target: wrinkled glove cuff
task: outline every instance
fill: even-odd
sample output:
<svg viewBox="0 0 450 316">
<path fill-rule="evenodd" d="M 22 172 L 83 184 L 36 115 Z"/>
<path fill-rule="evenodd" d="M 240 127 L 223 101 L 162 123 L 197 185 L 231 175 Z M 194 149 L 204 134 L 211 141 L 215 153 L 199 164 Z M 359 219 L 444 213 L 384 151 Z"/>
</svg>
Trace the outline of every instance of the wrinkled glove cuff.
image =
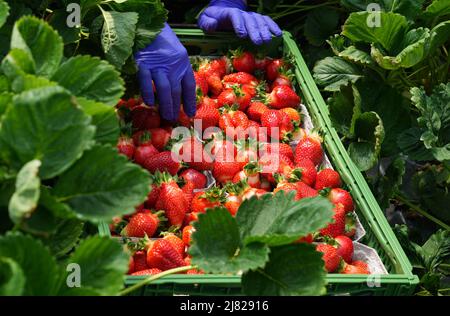
<svg viewBox="0 0 450 316">
<path fill-rule="evenodd" d="M 247 8 L 246 1 L 242 0 L 211 0 L 209 6 L 215 6 L 231 8 L 235 8 L 246 11 Z"/>
</svg>

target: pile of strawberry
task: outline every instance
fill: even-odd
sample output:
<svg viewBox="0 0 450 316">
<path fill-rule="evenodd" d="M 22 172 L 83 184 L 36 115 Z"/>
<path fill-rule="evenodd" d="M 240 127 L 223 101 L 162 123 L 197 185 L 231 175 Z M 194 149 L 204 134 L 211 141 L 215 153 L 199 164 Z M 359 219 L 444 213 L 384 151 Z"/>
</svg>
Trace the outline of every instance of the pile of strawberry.
<svg viewBox="0 0 450 316">
<path fill-rule="evenodd" d="M 358 261 L 352 262 L 353 252 L 352 238 L 356 232 L 354 206 L 350 193 L 342 188 L 341 176 L 331 168 L 322 168 L 324 155 L 319 134 L 306 131 L 301 124 L 302 118 L 299 108 L 301 99 L 294 90 L 291 79 L 289 63 L 285 59 L 257 58 L 250 52 L 238 50 L 230 57 L 199 61 L 194 67 L 197 87 L 197 111 L 194 118 L 188 118 L 181 108 L 178 124 L 162 121 L 156 108 L 145 106 L 140 99 L 122 100 L 116 107 L 128 134 L 121 137 L 117 146 L 120 152 L 149 171 L 153 179 L 152 190 L 144 204 L 137 207 L 134 214 L 121 218 L 116 218 L 111 225 L 111 233 L 127 237 L 140 237 L 147 241 L 133 250 L 134 254 L 130 267 L 130 274 L 151 274 L 188 264 L 190 258 L 185 254 L 190 242 L 191 225 L 205 209 L 223 206 L 234 216 L 245 199 L 281 191 L 295 192 L 295 200 L 322 195 L 328 198 L 334 205 L 334 222 L 314 234 L 301 238 L 299 242 L 317 243 L 317 250 L 323 252 L 323 258 L 328 272 L 350 273 L 370 273 L 367 264 Z M 170 138 L 175 125 L 191 128 L 191 135 L 181 139 Z M 216 186 L 206 189 L 208 172 L 215 178 Z M 168 235 L 155 241 L 148 239 L 160 237 L 170 231 Z M 189 273 L 202 273 L 197 270 Z"/>
</svg>

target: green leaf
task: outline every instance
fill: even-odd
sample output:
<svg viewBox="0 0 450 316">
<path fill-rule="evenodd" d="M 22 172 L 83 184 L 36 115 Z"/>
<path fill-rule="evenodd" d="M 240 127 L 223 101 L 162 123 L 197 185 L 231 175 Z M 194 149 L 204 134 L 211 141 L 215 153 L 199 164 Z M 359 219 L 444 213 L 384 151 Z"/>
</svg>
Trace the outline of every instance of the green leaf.
<svg viewBox="0 0 450 316">
<path fill-rule="evenodd" d="M 411 239 L 408 233 L 408 229 L 406 225 L 395 225 L 393 230 L 400 244 L 407 255 L 409 260 L 410 260 L 413 267 L 418 268 L 424 268 L 423 251 L 421 247 L 415 243 L 411 241 Z"/>
<path fill-rule="evenodd" d="M 354 134 L 354 127 L 356 119 L 361 113 L 361 100 L 359 92 L 355 85 L 349 86 L 342 86 L 339 92 L 334 93 L 334 95 L 328 99 L 328 103 L 330 115 L 330 119 L 332 120 L 333 124 L 337 131 L 349 138 L 353 138 Z"/>
<path fill-rule="evenodd" d="M 339 55 L 339 53 L 345 50 L 350 45 L 350 41 L 345 37 L 341 35 L 337 34 L 335 34 L 326 41 L 329 45 L 335 55 Z"/>
<path fill-rule="evenodd" d="M 450 20 L 441 23 L 435 26 L 430 32 L 430 41 L 429 39 L 427 50 L 428 50 L 427 54 L 431 54 L 436 51 L 439 47 L 443 45 L 449 40 L 450 36 Z"/>
<path fill-rule="evenodd" d="M 393 51 L 394 55 L 397 51 L 399 53 L 394 56 L 387 56 L 379 49 L 374 45 L 371 46 L 371 54 L 375 61 L 384 69 L 393 70 L 400 68 L 409 68 L 414 66 L 423 60 L 426 56 L 426 45 L 430 37 L 430 31 L 425 28 L 419 28 L 417 29 L 413 29 L 407 32 L 399 47 Z"/>
<path fill-rule="evenodd" d="M 325 43 L 326 39 L 337 30 L 339 19 L 339 14 L 335 9 L 324 7 L 326 8 L 321 8 L 315 9 L 309 12 L 306 17 L 304 29 L 304 33 L 306 38 L 311 45 L 319 46 Z"/>
<path fill-rule="evenodd" d="M 266 245 L 258 243 L 253 243 L 246 245 L 242 244 L 239 234 L 239 228 L 236 221 L 226 209 L 223 208 L 207 209 L 206 214 L 200 214 L 197 222 L 193 223 L 196 231 L 192 234 L 193 243 L 189 250 L 190 255 L 192 255 L 192 264 L 196 265 L 201 269 L 208 273 L 236 273 L 240 271 L 246 271 L 264 266 L 268 259 L 269 249 Z"/>
<path fill-rule="evenodd" d="M 341 86 L 346 85 L 350 82 L 354 83 L 359 79 L 363 77 L 361 70 L 355 65 L 344 60 L 344 59 L 337 57 L 327 57 L 317 63 L 313 70 L 314 74 L 314 78 L 319 85 L 323 86 L 326 91 L 339 91 Z"/>
<path fill-rule="evenodd" d="M 348 47 L 339 53 L 338 56 L 343 58 L 348 61 L 361 65 L 372 65 L 375 63 L 374 62 L 370 55 L 364 51 L 358 49 L 354 46 L 353 45 Z"/>
<path fill-rule="evenodd" d="M 358 141 L 350 144 L 348 148 L 348 153 L 357 166 L 361 171 L 365 171 L 373 167 L 377 163 L 381 148 L 381 145 L 384 139 L 384 129 L 382 121 L 376 112 L 365 112 L 358 117 L 355 122 L 355 136 Z"/>
<path fill-rule="evenodd" d="M 111 106 L 116 105 L 124 91 L 124 84 L 118 72 L 112 66 L 96 57 L 84 56 L 80 55 L 69 59 L 60 66 L 58 70 L 52 78 L 52 80 L 57 82 L 78 97 L 84 97 L 88 99 L 104 103 Z"/>
<path fill-rule="evenodd" d="M 253 296 L 269 296 L 306 295 L 322 295 L 326 293 L 325 282 L 325 278 L 326 274 L 323 261 L 320 253 L 316 251 L 314 245 L 301 243 L 276 247 L 272 247 L 269 257 L 269 261 L 264 268 L 253 271 L 246 272 L 242 277 L 242 284 L 244 293 Z"/>
<path fill-rule="evenodd" d="M 127 59 L 131 56 L 133 47 L 136 29 L 136 25 L 138 20 L 138 13 L 134 12 L 124 12 L 106 11 L 102 10 L 102 13 L 104 20 L 101 37 L 101 43 L 107 60 L 118 69 L 121 69 Z"/>
<path fill-rule="evenodd" d="M 2 61 L 1 68 L 2 72 L 12 81 L 16 76 L 23 75 L 27 73 L 35 73 L 35 64 L 30 55 L 25 50 L 15 48 L 10 51 L 5 57 Z"/>
<path fill-rule="evenodd" d="M 436 19 L 442 16 L 450 15 L 450 3 L 446 0 L 434 0 L 426 9 L 424 13 L 425 17 Z"/>
<path fill-rule="evenodd" d="M 80 221 L 75 219 L 64 219 L 59 222 L 57 226 L 55 231 L 51 234 L 42 238 L 42 242 L 48 247 L 53 255 L 57 257 L 61 257 L 65 255 L 74 248 L 78 241 L 83 231 L 84 224 Z"/>
<path fill-rule="evenodd" d="M 389 12 L 389 11 L 401 14 L 408 18 L 410 20 L 414 20 L 422 11 L 422 6 L 425 0 L 403 0 L 399 1 L 393 0 L 381 0 L 375 2 L 371 0 L 341 0 L 341 4 L 345 7 L 353 11 L 368 11 L 368 4 L 379 4 L 382 10 L 382 11 Z"/>
<path fill-rule="evenodd" d="M 144 201 L 149 191 L 150 181 L 148 173 L 138 166 L 128 161 L 123 155 L 119 155 L 117 151 L 109 146 L 104 146 L 96 145 L 85 153 L 70 169 L 60 176 L 54 188 L 53 195 L 57 197 L 59 201 L 67 203 L 80 218 L 89 220 L 93 222 L 108 221 L 113 217 L 133 213 L 135 207 Z"/>
<path fill-rule="evenodd" d="M 260 198 L 253 198 L 246 200 L 242 203 L 236 216 L 236 220 L 239 227 L 241 238 L 244 244 L 248 244 L 254 242 L 259 242 L 264 243 L 270 246 L 277 246 L 291 243 L 301 237 L 314 232 L 326 226 L 332 219 L 332 205 L 326 198 L 322 197 L 308 198 L 297 201 L 293 198 L 295 194 L 286 195 L 282 190 L 274 195 L 265 195 Z"/>
<path fill-rule="evenodd" d="M 63 42 L 60 36 L 46 23 L 44 21 L 32 16 L 26 16 L 17 21 L 14 27 L 11 40 L 11 48 L 18 48 L 23 50 L 31 55 L 36 67 L 36 74 L 43 76 L 50 77 L 58 68 L 63 56 Z"/>
<path fill-rule="evenodd" d="M 450 261 L 450 231 L 439 230 L 428 239 L 422 247 L 424 260 L 427 267 L 429 271 L 436 272 L 440 265 L 442 263 Z"/>
<path fill-rule="evenodd" d="M 41 164 L 41 160 L 32 160 L 24 165 L 17 175 L 16 184 L 16 189 L 9 203 L 9 213 L 11 220 L 15 223 L 21 223 L 24 219 L 29 218 L 34 211 L 36 209 L 40 194 L 40 180 L 38 175 Z"/>
<path fill-rule="evenodd" d="M 0 296 L 18 296 L 22 294 L 24 289 L 25 283 L 26 282 L 24 274 L 21 268 L 14 260 L 10 258 L 0 257 Z"/>
<path fill-rule="evenodd" d="M 27 162 L 34 159 L 42 160 L 42 165 L 40 169 L 40 178 L 49 179 L 61 173 L 72 165 L 90 145 L 96 129 L 89 125 L 91 119 L 77 107 L 69 93 L 63 89 L 55 86 L 26 91 L 14 98 L 14 105 L 4 116 L 0 132 L 0 140 L 3 144 L 1 151 L 6 160 L 15 168 L 19 169 Z"/>
<path fill-rule="evenodd" d="M 0 237 L 0 252 L 3 258 L 10 258 L 16 262 L 20 267 L 25 277 L 26 283 L 22 294 L 27 296 L 48 295 L 56 295 L 60 285 L 61 275 L 61 271 L 55 260 L 50 254 L 47 248 L 43 246 L 41 242 L 28 236 L 18 233 L 8 233 Z"/>
<path fill-rule="evenodd" d="M 83 109 L 85 113 L 91 116 L 92 120 L 91 124 L 95 126 L 96 130 L 94 139 L 95 139 L 97 143 L 108 143 L 112 145 L 116 145 L 120 134 L 119 122 L 114 108 L 99 102 L 92 101 L 84 98 L 77 98 L 77 101 Z"/>
<path fill-rule="evenodd" d="M 75 43 L 80 40 L 80 34 L 81 28 L 77 27 L 67 27 L 67 16 L 72 12 L 67 12 L 64 8 L 59 10 L 54 10 L 50 18 L 49 22 L 52 27 L 56 30 L 63 40 L 65 45 L 72 43 Z"/>
<path fill-rule="evenodd" d="M 79 265 L 80 269 L 81 283 L 81 290 L 86 289 L 90 291 L 94 291 L 102 295 L 116 295 L 120 289 L 122 289 L 124 284 L 125 274 L 127 272 L 129 259 L 127 254 L 123 250 L 121 244 L 107 237 L 94 236 L 82 241 L 68 261 L 68 263 L 75 263 Z M 70 288 L 62 285 L 59 295 L 73 295 L 72 290 L 77 288 Z M 80 293 L 75 292 L 76 295 Z"/>
<path fill-rule="evenodd" d="M 56 86 L 56 83 L 49 80 L 44 77 L 38 77 L 34 75 L 30 74 L 25 74 L 23 75 L 17 76 L 12 83 L 11 87 L 14 92 L 18 94 L 22 92 L 38 88 L 46 87 L 51 86 Z"/>
<path fill-rule="evenodd" d="M 9 7 L 7 3 L 2 0 L 0 2 L 0 29 L 6 21 L 9 15 Z"/>
<path fill-rule="evenodd" d="M 0 93 L 0 119 L 2 116 L 12 104 L 13 95 L 12 93 L 4 92 L 2 93 Z"/>
<path fill-rule="evenodd" d="M 402 40 L 408 26 L 406 18 L 402 15 L 390 12 L 379 12 L 380 20 L 380 25 L 372 27 L 366 22 L 371 21 L 372 13 L 366 12 L 358 12 L 356 13 L 351 13 L 344 25 L 342 34 L 355 42 L 374 43 L 380 44 L 385 49 L 389 52 L 398 42 Z"/>
<path fill-rule="evenodd" d="M 398 135 L 398 138 L 397 142 L 399 147 L 404 154 L 408 155 L 410 159 L 419 161 L 423 161 L 432 160 L 433 156 L 431 150 L 427 149 L 424 145 L 420 140 L 422 132 L 420 128 L 414 127 L 409 129 L 408 129 Z"/>
</svg>

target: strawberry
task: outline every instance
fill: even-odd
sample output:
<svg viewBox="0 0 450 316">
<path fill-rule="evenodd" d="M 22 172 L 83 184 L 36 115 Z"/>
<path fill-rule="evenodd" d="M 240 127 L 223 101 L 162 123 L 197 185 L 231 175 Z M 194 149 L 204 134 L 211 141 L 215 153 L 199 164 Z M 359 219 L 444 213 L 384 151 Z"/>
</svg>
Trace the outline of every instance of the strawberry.
<svg viewBox="0 0 450 316">
<path fill-rule="evenodd" d="M 225 76 L 224 75 L 223 80 L 225 87 L 227 83 L 234 84 L 238 84 L 242 85 L 247 84 L 256 87 L 258 84 L 258 80 L 252 75 L 246 72 L 237 72 Z"/>
<path fill-rule="evenodd" d="M 215 59 L 209 61 L 209 67 L 211 71 L 217 73 L 221 79 L 223 77 L 228 73 L 229 69 L 229 65 L 228 64 L 229 62 L 226 56 L 225 56 Z"/>
<path fill-rule="evenodd" d="M 192 124 L 191 119 L 184 111 L 183 106 L 180 107 L 180 112 L 178 120 L 178 123 L 182 126 L 189 128 Z"/>
<path fill-rule="evenodd" d="M 345 221 L 345 236 L 351 238 L 355 235 L 356 231 L 356 216 L 354 212 L 349 212 L 346 214 Z"/>
<path fill-rule="evenodd" d="M 321 145 L 322 139 L 317 133 L 313 133 L 306 136 L 299 141 L 296 147 L 295 152 L 295 162 L 298 162 L 302 160 L 308 159 L 312 161 L 316 166 L 322 162 L 323 158 L 323 151 Z"/>
<path fill-rule="evenodd" d="M 208 88 L 211 93 L 212 96 L 215 97 L 219 96 L 223 90 L 224 89 L 220 76 L 216 75 L 218 74 L 213 73 L 212 75 L 206 77 L 207 82 L 208 84 Z"/>
<path fill-rule="evenodd" d="M 232 59 L 231 57 L 233 67 L 236 71 L 241 72 L 253 73 L 256 67 L 255 62 L 255 58 L 253 54 L 247 51 L 243 51 L 239 49 L 232 52 Z"/>
<path fill-rule="evenodd" d="M 266 153 L 262 155 L 259 161 L 259 164 L 261 168 L 261 174 L 264 175 L 269 182 L 274 184 L 276 182 L 274 176 L 275 173 L 283 174 L 290 170 L 294 168 L 293 162 L 286 156 L 284 154 L 272 152 L 273 153 Z"/>
<path fill-rule="evenodd" d="M 134 271 L 136 272 L 148 269 L 147 262 L 147 258 L 146 260 L 147 255 L 145 251 L 139 250 L 140 251 L 136 251 L 133 256 L 134 266 Z"/>
<path fill-rule="evenodd" d="M 193 274 L 203 274 L 205 273 L 201 270 L 195 269 L 191 269 L 187 271 L 186 270 L 186 274 L 192 275 Z M 187 266 L 191 265 L 191 257 L 187 256 L 184 260 L 185 261 L 185 265 Z"/>
<path fill-rule="evenodd" d="M 239 181 L 246 180 L 248 184 L 250 187 L 259 189 L 261 187 L 260 174 L 259 175 L 260 169 L 256 162 L 250 162 L 245 165 L 243 170 L 237 173 L 233 178 L 232 182 L 234 183 L 238 183 Z"/>
<path fill-rule="evenodd" d="M 331 223 L 326 227 L 320 230 L 321 235 L 335 238 L 336 237 L 344 234 L 345 230 L 345 211 L 341 204 L 337 204 L 333 210 L 334 211 L 334 215 L 333 216 L 334 222 Z"/>
<path fill-rule="evenodd" d="M 214 187 L 204 192 L 199 192 L 195 193 L 192 202 L 191 207 L 191 211 L 195 213 L 205 213 L 207 208 L 213 208 L 221 205 L 225 200 L 225 196 L 222 190 L 218 187 Z"/>
<path fill-rule="evenodd" d="M 213 164 L 213 168 L 212 172 L 214 177 L 219 183 L 224 184 L 228 182 L 233 180 L 234 175 L 240 171 L 241 164 L 239 162 L 235 161 L 229 161 L 225 158 L 227 157 L 222 157 L 218 156 L 220 157 L 216 157 L 216 161 Z"/>
<path fill-rule="evenodd" d="M 265 72 L 266 70 L 266 77 L 269 81 L 273 81 L 282 73 L 284 68 L 288 68 L 285 66 L 287 66 L 283 59 L 274 59 L 266 65 Z"/>
<path fill-rule="evenodd" d="M 154 173 L 158 170 L 161 171 L 165 171 L 174 176 L 181 168 L 181 164 L 178 160 L 177 154 L 174 154 L 170 151 L 163 151 L 153 156 L 148 159 L 143 163 L 143 167 L 147 169 L 150 173 Z"/>
<path fill-rule="evenodd" d="M 292 161 L 294 160 L 294 156 L 292 148 L 290 145 L 283 143 L 266 143 L 268 144 L 264 144 L 263 149 L 265 152 L 270 153 L 276 153 L 281 154 L 287 157 Z"/>
<path fill-rule="evenodd" d="M 288 107 L 297 107 L 301 101 L 300 97 L 296 94 L 294 90 L 288 86 L 283 85 L 279 86 L 275 86 L 270 93 L 265 95 L 266 104 L 276 109 L 280 109 Z"/>
<path fill-rule="evenodd" d="M 271 59 L 268 57 L 263 56 L 259 54 L 258 53 L 255 57 L 255 68 L 258 70 L 265 70 L 266 66 L 271 62 Z"/>
<path fill-rule="evenodd" d="M 147 200 L 145 202 L 145 207 L 150 208 L 148 209 L 154 208 L 157 200 L 158 200 L 160 193 L 161 178 L 162 174 L 158 171 L 155 172 L 155 173 L 151 175 L 152 184 L 151 185 L 151 190 L 147 196 Z M 166 178 L 170 175 L 165 175 Z"/>
<path fill-rule="evenodd" d="M 293 125 L 287 114 L 278 110 L 266 110 L 261 116 L 261 125 L 267 128 L 267 132 L 270 137 L 276 140 L 285 140 L 290 132 L 294 129 Z"/>
<path fill-rule="evenodd" d="M 238 110 L 234 110 L 234 108 L 225 108 L 222 115 L 220 117 L 219 123 L 219 127 L 223 130 L 228 137 L 235 139 L 244 139 L 248 131 L 247 130 L 249 122 L 248 118 L 244 112 Z"/>
<path fill-rule="evenodd" d="M 308 186 L 313 187 L 316 180 L 317 174 L 317 172 L 313 163 L 309 160 L 303 160 L 305 161 L 301 161 L 296 164 L 294 169 L 285 173 L 285 174 L 290 182 L 296 182 L 301 181 L 308 185 Z"/>
<path fill-rule="evenodd" d="M 190 182 L 194 184 L 194 189 L 201 189 L 205 188 L 207 183 L 207 179 L 205 175 L 202 173 L 194 169 L 186 169 L 180 174 L 180 178 L 183 178 L 186 182 Z"/>
<path fill-rule="evenodd" d="M 294 87 L 293 86 L 290 78 L 289 77 L 289 76 L 282 74 L 280 74 L 273 82 L 271 86 L 272 90 L 276 87 L 279 86 L 287 86 L 290 88 Z"/>
<path fill-rule="evenodd" d="M 191 203 L 194 196 L 194 193 L 195 185 L 193 182 L 187 181 L 183 187 L 182 186 L 182 190 L 186 199 L 188 207 L 187 212 L 190 212 Z"/>
<path fill-rule="evenodd" d="M 163 239 L 169 241 L 174 248 L 183 258 L 185 254 L 185 244 L 182 239 L 181 239 L 178 237 L 173 233 L 165 233 Z"/>
<path fill-rule="evenodd" d="M 318 195 L 318 194 L 317 190 L 314 189 L 309 186 L 303 182 L 297 182 L 297 193 L 295 197 L 295 200 L 300 200 L 304 198 L 314 197 Z"/>
<path fill-rule="evenodd" d="M 160 221 L 157 214 L 153 214 L 149 211 L 150 212 L 141 212 L 136 214 L 132 216 L 128 224 L 124 228 L 121 233 L 122 236 L 129 237 L 138 237 L 142 238 L 146 236 L 151 237 L 154 235 L 158 227 Z"/>
<path fill-rule="evenodd" d="M 242 202 L 242 198 L 238 196 L 229 194 L 226 198 L 226 202 L 224 204 L 225 208 L 229 211 L 232 216 L 235 216 Z"/>
<path fill-rule="evenodd" d="M 198 109 L 204 105 L 207 105 L 212 106 L 218 109 L 219 107 L 217 100 L 218 99 L 214 99 L 207 96 L 204 96 L 200 98 L 197 103 L 197 109 Z"/>
<path fill-rule="evenodd" d="M 291 183 L 283 181 L 278 183 L 276 188 L 274 189 L 273 193 L 277 193 L 279 191 L 283 191 L 286 193 L 294 191 L 297 191 L 297 184 L 293 183 Z"/>
<path fill-rule="evenodd" d="M 183 258 L 177 250 L 173 246 L 169 241 L 163 239 L 159 239 L 153 242 L 152 242 L 147 252 L 147 263 L 148 267 L 153 268 L 157 268 L 163 271 L 186 265 Z"/>
<path fill-rule="evenodd" d="M 211 127 L 217 126 L 219 122 L 220 114 L 218 110 L 215 105 L 210 104 L 206 103 L 203 103 L 197 110 L 194 120 L 201 120 L 202 125 L 201 126 L 201 127 L 203 131 L 208 128 Z"/>
<path fill-rule="evenodd" d="M 134 272 L 135 270 L 135 265 L 133 256 L 130 256 L 129 261 L 128 270 L 127 274 L 130 274 Z"/>
<path fill-rule="evenodd" d="M 159 153 L 159 152 L 151 143 L 147 143 L 142 145 L 138 147 L 137 148 L 134 155 L 134 159 L 136 163 L 142 166 L 144 164 L 146 160 Z"/>
<path fill-rule="evenodd" d="M 320 190 L 321 190 L 325 188 L 338 188 L 342 185 L 339 173 L 334 170 L 329 168 L 325 168 L 318 172 L 315 187 L 315 189 Z"/>
<path fill-rule="evenodd" d="M 311 244 L 314 240 L 313 234 L 309 234 L 305 236 L 300 238 L 296 241 L 296 243 L 300 243 L 302 242 Z"/>
<path fill-rule="evenodd" d="M 360 261 L 356 261 L 351 264 L 344 264 L 344 266 L 342 270 L 341 268 L 341 273 L 346 274 L 370 274 L 370 272 L 366 263 Z"/>
<path fill-rule="evenodd" d="M 237 149 L 233 142 L 226 140 L 221 139 L 221 137 L 213 137 L 211 141 L 208 142 L 205 146 L 205 152 L 211 155 L 216 161 L 216 158 L 224 160 L 231 161 L 235 159 L 237 151 Z"/>
<path fill-rule="evenodd" d="M 226 193 L 226 200 L 224 204 L 225 208 L 229 211 L 232 216 L 235 216 L 243 200 L 242 197 L 244 193 L 249 187 L 245 180 L 237 183 L 229 183 L 224 186 L 224 190 Z"/>
<path fill-rule="evenodd" d="M 183 225 L 187 226 L 192 224 L 192 222 L 194 222 L 198 220 L 198 213 L 190 212 L 186 214 L 185 217 Z"/>
<path fill-rule="evenodd" d="M 259 123 L 251 120 L 249 120 L 249 122 L 247 130 L 247 134 L 249 139 L 253 139 L 261 142 L 265 142 L 268 141 L 267 133 L 266 132 L 261 126 Z"/>
<path fill-rule="evenodd" d="M 349 192 L 343 189 L 339 188 L 334 188 L 329 191 L 328 195 L 327 195 L 329 200 L 334 204 L 336 205 L 341 204 L 346 212 L 350 212 L 354 210 L 354 207 L 353 200 Z"/>
<path fill-rule="evenodd" d="M 154 147 L 159 151 L 163 151 L 170 139 L 171 135 L 171 133 L 166 130 L 162 128 L 153 128 L 149 130 L 151 137 L 151 142 Z"/>
<path fill-rule="evenodd" d="M 343 260 L 348 263 L 351 263 L 354 251 L 353 244 L 352 240 L 346 236 L 345 236 L 340 235 L 335 237 L 335 240 L 337 244 L 337 252 L 340 257 L 342 257 Z"/>
<path fill-rule="evenodd" d="M 227 70 L 227 62 L 225 58 L 216 59 L 211 61 L 206 60 L 199 65 L 198 73 L 205 78 L 208 84 L 208 89 L 213 96 L 217 96 L 222 92 L 223 88 L 221 78 L 226 74 Z"/>
<path fill-rule="evenodd" d="M 257 161 L 258 157 L 258 153 L 257 142 L 253 140 L 238 140 L 236 143 L 237 147 L 237 151 L 238 150 L 236 155 L 235 160 L 241 164 L 241 170 L 247 163 Z"/>
<path fill-rule="evenodd" d="M 131 274 L 133 276 L 150 275 L 154 275 L 158 274 L 162 272 L 163 271 L 157 268 L 150 268 L 152 269 L 147 269 L 138 271 Z"/>
<path fill-rule="evenodd" d="M 255 102 L 251 102 L 251 103 L 247 110 L 247 114 L 250 119 L 255 121 L 260 122 L 262 114 L 268 110 L 268 108 L 264 103 L 257 101 L 253 101 Z"/>
<path fill-rule="evenodd" d="M 185 246 L 189 247 L 191 242 L 191 236 L 192 234 L 195 230 L 193 226 L 189 225 L 188 225 L 184 227 L 182 231 L 182 239 L 185 245 Z"/>
<path fill-rule="evenodd" d="M 237 104 L 240 111 L 245 111 L 250 104 L 251 100 L 251 94 L 248 90 L 244 90 L 243 88 L 238 85 L 232 85 L 231 88 L 226 89 L 222 91 L 222 93 L 218 96 L 217 101 L 219 107 L 222 107 L 226 105 L 231 106 Z"/>
<path fill-rule="evenodd" d="M 119 153 L 125 155 L 130 160 L 132 160 L 135 153 L 135 147 L 133 142 L 132 139 L 131 139 L 127 137 L 123 136 L 119 138 L 117 146 Z"/>
<path fill-rule="evenodd" d="M 291 120 L 292 121 L 296 123 L 298 125 L 300 125 L 301 121 L 301 117 L 299 111 L 291 107 L 287 107 L 280 110 L 281 111 L 287 114 Z"/>
<path fill-rule="evenodd" d="M 323 244 L 318 244 L 316 247 L 316 251 L 321 252 L 323 253 L 322 258 L 325 263 L 325 269 L 330 273 L 336 271 L 340 264 L 341 260 L 341 259 L 338 254 L 336 248 L 330 245 L 321 243 Z"/>
<path fill-rule="evenodd" d="M 181 226 L 189 207 L 188 202 L 183 192 L 172 178 L 167 181 L 162 183 L 161 188 L 159 200 L 161 205 L 161 209 L 165 210 L 165 214 L 171 226 Z"/>
<path fill-rule="evenodd" d="M 208 84 L 206 78 L 201 74 L 197 72 L 194 72 L 194 79 L 195 77 L 197 95 L 199 95 L 201 93 L 202 96 L 206 96 L 208 93 Z"/>
<path fill-rule="evenodd" d="M 160 127 L 161 121 L 158 111 L 153 107 L 149 107 L 144 105 L 138 105 L 132 109 L 130 114 L 132 122 L 134 128 L 141 130 L 155 128 Z"/>
<path fill-rule="evenodd" d="M 305 129 L 301 128 L 297 126 L 294 126 L 294 130 L 291 133 L 290 138 L 289 136 L 289 141 L 292 142 L 298 143 L 301 140 L 306 137 L 307 133 L 306 133 Z"/>
<path fill-rule="evenodd" d="M 248 187 L 244 192 L 242 196 L 242 200 L 244 200 L 252 198 L 254 196 L 256 196 L 258 198 L 265 194 L 268 194 L 268 192 L 264 190 L 255 188 Z"/>
<path fill-rule="evenodd" d="M 212 165 L 213 159 L 209 153 L 205 150 L 202 142 L 195 137 L 189 137 L 186 139 L 181 141 L 181 145 L 179 148 L 178 153 L 181 160 L 186 163 L 192 168 L 199 171 L 212 170 Z"/>
</svg>

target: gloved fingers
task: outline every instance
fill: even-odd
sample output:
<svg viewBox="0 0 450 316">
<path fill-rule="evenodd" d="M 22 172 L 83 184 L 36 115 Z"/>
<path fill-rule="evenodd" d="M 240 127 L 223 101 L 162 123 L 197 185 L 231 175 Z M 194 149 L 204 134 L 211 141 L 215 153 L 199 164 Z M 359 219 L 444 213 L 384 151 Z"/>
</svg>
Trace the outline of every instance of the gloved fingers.
<svg viewBox="0 0 450 316">
<path fill-rule="evenodd" d="M 172 112 L 173 114 L 172 121 L 177 121 L 179 117 L 180 108 L 181 104 L 181 96 L 182 92 L 181 83 L 179 79 L 178 81 L 174 82 L 171 83 L 171 87 L 172 105 Z"/>
<path fill-rule="evenodd" d="M 272 35 L 262 15 L 256 13 L 252 13 L 253 16 L 256 21 L 259 31 L 261 37 L 263 42 L 266 43 L 270 42 L 272 38 Z"/>
<path fill-rule="evenodd" d="M 209 16 L 205 13 L 202 13 L 198 20 L 198 24 L 200 28 L 206 32 L 213 32 L 217 29 L 218 23 L 218 22 L 216 19 Z"/>
<path fill-rule="evenodd" d="M 246 14 L 246 13 L 236 9 L 237 10 L 232 10 L 230 14 L 230 19 L 234 30 L 237 36 L 241 38 L 245 38 L 248 36 L 248 32 L 245 23 L 243 15 Z"/>
<path fill-rule="evenodd" d="M 181 81 L 183 98 L 183 107 L 185 112 L 187 116 L 192 117 L 196 114 L 196 87 L 195 78 L 191 67 L 189 67 Z"/>
<path fill-rule="evenodd" d="M 141 92 L 143 100 L 146 105 L 155 105 L 155 100 L 153 90 L 152 79 L 152 75 L 150 69 L 142 65 L 143 66 L 139 66 L 138 76 L 140 87 Z"/>
<path fill-rule="evenodd" d="M 272 33 L 273 34 L 278 37 L 282 35 L 282 31 L 279 27 L 270 17 L 266 16 L 262 16 L 264 19 L 269 29 Z"/>
<path fill-rule="evenodd" d="M 257 22 L 253 15 L 246 13 L 245 12 L 245 17 L 244 19 L 248 34 L 252 42 L 256 44 L 256 45 L 260 45 L 264 42 L 263 41 L 261 37 Z"/>
<path fill-rule="evenodd" d="M 172 93 L 170 84 L 169 80 L 167 76 L 164 72 L 160 71 L 155 71 L 157 72 L 152 72 L 152 76 L 155 84 L 156 90 L 157 95 L 159 100 L 159 111 L 162 118 L 169 121 L 173 121 L 174 117 L 172 99 Z"/>
</svg>

